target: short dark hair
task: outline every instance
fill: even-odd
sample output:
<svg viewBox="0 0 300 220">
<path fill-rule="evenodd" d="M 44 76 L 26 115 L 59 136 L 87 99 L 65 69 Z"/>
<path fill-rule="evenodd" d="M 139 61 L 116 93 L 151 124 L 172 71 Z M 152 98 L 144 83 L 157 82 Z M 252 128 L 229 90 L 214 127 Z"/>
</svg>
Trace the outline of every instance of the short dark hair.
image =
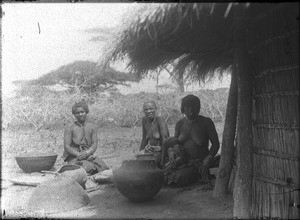
<svg viewBox="0 0 300 220">
<path fill-rule="evenodd" d="M 75 114 L 77 108 L 81 107 L 82 108 L 86 111 L 87 114 L 89 111 L 89 109 L 87 103 L 83 101 L 79 101 L 81 102 L 76 102 L 72 107 L 72 114 Z"/>
<path fill-rule="evenodd" d="M 156 103 L 152 100 L 147 100 L 149 101 L 145 101 L 143 105 L 143 109 L 145 105 L 149 103 L 152 103 L 153 104 L 155 108 L 157 108 Z"/>
<path fill-rule="evenodd" d="M 200 100 L 197 96 L 190 94 L 186 96 L 182 99 L 181 106 L 181 110 L 182 114 L 184 111 L 184 107 L 188 106 L 192 106 L 197 114 L 199 114 L 201 106 Z"/>
</svg>

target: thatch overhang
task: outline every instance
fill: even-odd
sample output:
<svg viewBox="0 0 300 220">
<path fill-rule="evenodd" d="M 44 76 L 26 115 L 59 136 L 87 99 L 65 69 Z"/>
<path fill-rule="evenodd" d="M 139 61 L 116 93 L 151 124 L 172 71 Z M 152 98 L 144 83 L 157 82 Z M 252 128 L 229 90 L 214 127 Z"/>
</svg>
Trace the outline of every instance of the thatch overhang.
<svg viewBox="0 0 300 220">
<path fill-rule="evenodd" d="M 118 59 L 125 56 L 129 58 L 129 66 L 135 70 L 141 76 L 149 71 L 179 59 L 177 67 L 191 65 L 193 70 L 195 70 L 197 78 L 204 79 L 217 69 L 224 70 L 231 66 L 233 62 L 234 56 L 233 36 L 235 5 L 232 3 L 171 3 L 167 4 L 156 4 L 149 6 L 144 6 L 139 12 L 140 14 L 134 17 L 121 33 L 107 59 Z M 238 5 L 247 8 L 243 25 L 251 26 L 251 20 L 263 12 L 273 7 L 274 4 L 242 3 Z"/>
</svg>

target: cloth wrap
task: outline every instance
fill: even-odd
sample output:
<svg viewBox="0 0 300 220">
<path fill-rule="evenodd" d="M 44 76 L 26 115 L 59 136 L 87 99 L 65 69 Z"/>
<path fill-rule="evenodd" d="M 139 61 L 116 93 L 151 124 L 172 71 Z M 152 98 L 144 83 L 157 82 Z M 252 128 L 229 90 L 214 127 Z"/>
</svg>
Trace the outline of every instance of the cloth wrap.
<svg viewBox="0 0 300 220">
<path fill-rule="evenodd" d="M 188 160 L 185 152 L 181 144 L 176 143 L 175 138 L 172 137 L 165 143 L 173 145 L 168 148 L 168 155 L 173 154 L 174 158 L 174 162 L 168 161 L 164 166 L 164 185 L 174 185 L 180 187 L 186 186 L 196 182 L 200 178 L 204 182 L 208 182 L 210 177 L 210 173 L 209 168 L 219 166 L 220 156 L 214 157 L 208 165 L 203 167 L 202 160 L 198 159 L 192 160 Z"/>
<path fill-rule="evenodd" d="M 98 157 L 93 155 L 87 156 L 89 157 L 83 160 L 79 160 L 74 156 L 70 154 L 67 153 L 63 155 L 64 161 L 68 163 L 69 164 L 75 164 L 79 165 L 83 168 L 84 168 L 86 172 L 90 175 L 92 175 L 96 173 L 104 171 L 109 169 L 103 160 L 102 160 Z M 80 144 L 75 144 L 72 139 L 71 146 L 71 147 L 75 149 L 79 152 L 82 152 L 87 150 L 91 147 L 86 144 L 87 143 L 88 143 L 85 136 L 84 126 L 82 126 L 83 132 L 83 136 Z"/>
</svg>

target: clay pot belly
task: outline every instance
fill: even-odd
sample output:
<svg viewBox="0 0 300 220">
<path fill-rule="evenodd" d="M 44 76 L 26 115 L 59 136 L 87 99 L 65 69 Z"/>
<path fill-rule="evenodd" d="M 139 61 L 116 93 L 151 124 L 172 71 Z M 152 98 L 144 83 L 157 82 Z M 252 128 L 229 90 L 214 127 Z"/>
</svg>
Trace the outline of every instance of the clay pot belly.
<svg viewBox="0 0 300 220">
<path fill-rule="evenodd" d="M 119 169 L 115 170 L 113 174 L 115 184 L 120 193 L 127 198 L 132 201 L 145 201 L 149 200 L 155 196 L 160 190 L 162 188 L 164 177 L 163 171 L 157 168 L 156 162 L 153 160 L 131 160 L 127 161 L 124 161 L 122 165 Z"/>
</svg>

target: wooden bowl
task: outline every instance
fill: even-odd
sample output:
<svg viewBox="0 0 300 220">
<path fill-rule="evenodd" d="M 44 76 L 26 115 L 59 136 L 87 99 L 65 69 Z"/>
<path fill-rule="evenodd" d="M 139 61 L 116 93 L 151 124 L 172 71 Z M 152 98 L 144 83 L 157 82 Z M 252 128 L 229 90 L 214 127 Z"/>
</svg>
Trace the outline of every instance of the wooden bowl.
<svg viewBox="0 0 300 220">
<path fill-rule="evenodd" d="M 58 155 L 56 153 L 55 155 L 37 156 L 16 156 L 15 158 L 19 167 L 25 172 L 28 173 L 35 172 L 39 172 L 43 170 L 50 170 L 54 165 L 56 161 Z"/>
</svg>

